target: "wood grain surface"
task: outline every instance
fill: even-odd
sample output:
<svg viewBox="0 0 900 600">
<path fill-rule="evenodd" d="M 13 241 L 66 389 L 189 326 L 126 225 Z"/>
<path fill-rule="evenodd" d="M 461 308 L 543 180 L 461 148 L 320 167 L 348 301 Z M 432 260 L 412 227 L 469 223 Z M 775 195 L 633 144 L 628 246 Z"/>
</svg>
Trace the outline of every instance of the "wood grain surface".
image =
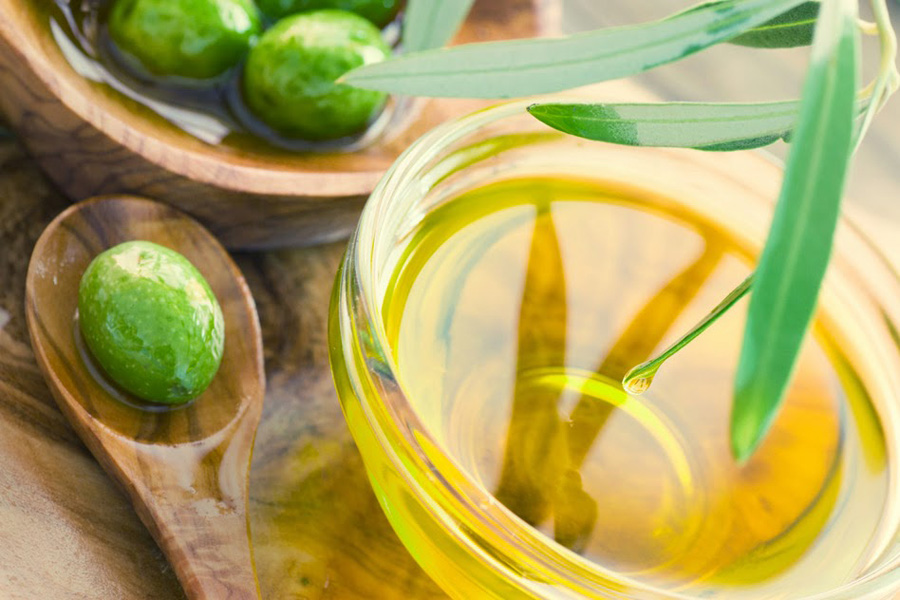
<svg viewBox="0 0 900 600">
<path fill-rule="evenodd" d="M 399 105 L 378 140 L 356 152 L 298 153 L 245 145 L 207 144 L 105 83 L 99 74 L 92 80 L 76 71 L 64 55 L 51 30 L 48 10 L 54 0 L 0 0 L 0 113 L 64 193 L 74 200 L 110 193 L 131 193 L 168 202 L 197 217 L 230 248 L 255 248 L 306 245 L 347 238 L 365 200 L 389 165 L 411 142 L 440 122 L 488 105 L 486 101 L 458 100 L 412 100 Z M 555 27 L 556 0 L 480 0 L 456 40 L 462 42 L 532 36 Z M 81 65 L 81 73 L 97 70 Z"/>
<path fill-rule="evenodd" d="M 35 246 L 27 273 L 25 307 L 32 348 L 60 409 L 109 475 L 125 490 L 138 514 L 165 553 L 191 600 L 256 600 L 258 591 L 250 544 L 247 509 L 250 456 L 264 398 L 263 356 L 260 329 L 254 303 L 245 281 L 224 248 L 196 221 L 167 205 L 133 197 L 114 196 L 79 203 L 64 211 L 47 227 Z M 198 268 L 214 292 L 224 315 L 225 346 L 219 370 L 207 389 L 185 406 L 141 409 L 142 402 L 106 382 L 101 368 L 88 354 L 77 330 L 78 291 L 83 273 L 94 258 L 107 249 L 130 240 L 146 240 L 176 250 Z"/>
<path fill-rule="evenodd" d="M 370 487 L 333 390 L 327 361 L 325 323 L 329 294 L 343 245 L 334 244 L 311 249 L 235 255 L 257 302 L 262 328 L 268 386 L 262 423 L 258 431 L 251 473 L 250 521 L 257 569 L 263 598 L 437 598 L 443 595 L 407 554 L 384 517 Z M 82 444 L 56 406 L 36 364 L 26 329 L 24 302 L 27 259 L 41 231 L 68 203 L 13 140 L 0 141 L 0 546 L 0 597 L 14 599 L 167 599 L 184 597 L 174 574 L 128 502 Z"/>
<path fill-rule="evenodd" d="M 182 597 L 182 592 L 167 562 L 123 495 L 101 469 L 59 411 L 35 361 L 27 333 L 24 306 L 26 262 L 41 231 L 68 202 L 52 189 L 31 160 L 25 158 L 17 144 L 6 140 L 0 146 L 0 324 L 0 462 L 0 537 L 4 551 L 0 566 L 0 590 L 12 599 L 53 598 L 135 598 L 162 599 Z"/>
<path fill-rule="evenodd" d="M 234 255 L 257 301 L 264 343 L 267 395 L 253 458 L 250 485 L 250 521 L 259 579 L 264 599 L 438 599 L 444 597 L 406 553 L 381 512 L 341 414 L 328 371 L 325 316 L 333 278 L 344 244 L 336 243 L 315 248 Z M 0 596 L 12 599 L 166 600 L 184 597 L 173 572 L 125 498 L 82 445 L 57 408 L 35 362 L 25 326 L 24 300 L 27 259 L 43 227 L 69 204 L 14 141 L 0 139 L 0 549 Z M 718 49 L 640 80 L 667 99 L 746 99 L 739 86 L 761 97 L 777 98 L 796 92 L 804 57 L 762 58 L 743 49 Z M 895 101 L 876 122 L 877 130 L 860 152 L 851 200 L 868 206 L 873 235 L 900 260 L 900 225 L 889 216 L 900 214 L 900 105 Z M 626 1 L 566 0 L 568 23 L 579 28 L 638 21 L 686 3 L 674 0 L 630 0 Z M 772 69 L 748 70 L 755 60 L 764 60 Z"/>
</svg>

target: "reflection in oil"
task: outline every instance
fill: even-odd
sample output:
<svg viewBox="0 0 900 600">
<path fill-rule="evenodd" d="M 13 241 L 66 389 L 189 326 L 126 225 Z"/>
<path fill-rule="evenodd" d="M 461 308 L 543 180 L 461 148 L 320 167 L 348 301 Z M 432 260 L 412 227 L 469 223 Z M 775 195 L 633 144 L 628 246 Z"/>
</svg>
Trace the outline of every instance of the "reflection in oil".
<svg viewBox="0 0 900 600">
<path fill-rule="evenodd" d="M 470 475 L 525 522 L 604 568 L 671 588 L 714 591 L 728 588 L 729 597 L 759 597 L 798 583 L 808 590 L 826 588 L 848 576 L 874 533 L 885 498 L 886 472 L 858 469 L 865 446 L 884 442 L 860 437 L 866 423 L 845 421 L 846 406 L 867 403 L 866 397 L 842 388 L 821 344 L 808 345 L 792 391 L 769 441 L 747 466 L 735 465 L 728 450 L 728 410 L 742 324 L 742 310 L 731 311 L 661 370 L 653 389 L 642 396 L 629 395 L 619 383 L 630 367 L 646 359 L 702 317 L 749 272 L 746 252 L 723 232 L 652 195 L 632 199 L 588 181 L 532 178 L 499 182 L 468 192 L 428 215 L 415 234 L 414 243 L 395 278 L 393 303 L 386 308 L 387 332 L 395 349 L 403 385 L 428 429 Z M 837 566 L 825 575 L 815 567 L 827 556 Z"/>
</svg>

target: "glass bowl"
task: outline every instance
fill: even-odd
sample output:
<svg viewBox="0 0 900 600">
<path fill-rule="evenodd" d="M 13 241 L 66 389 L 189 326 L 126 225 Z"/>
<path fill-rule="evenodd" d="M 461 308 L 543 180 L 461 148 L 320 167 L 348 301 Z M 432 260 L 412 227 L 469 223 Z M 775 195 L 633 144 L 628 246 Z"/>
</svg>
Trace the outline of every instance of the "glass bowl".
<svg viewBox="0 0 900 600">
<path fill-rule="evenodd" d="M 468 189 L 523 174 L 589 178 L 654 193 L 726 229 L 751 258 L 762 248 L 781 178 L 781 169 L 761 152 L 716 154 L 685 150 L 632 148 L 589 142 L 554 132 L 526 114 L 527 103 L 517 102 L 481 111 L 436 128 L 413 144 L 389 170 L 368 202 L 338 274 L 331 305 L 329 336 L 333 375 L 349 427 L 362 454 L 372 486 L 395 531 L 425 571 L 454 598 L 693 598 L 692 591 L 669 589 L 607 569 L 554 542 L 503 506 L 440 442 L 410 403 L 386 330 L 384 308 L 391 292 L 391 279 L 423 217 Z M 849 359 L 881 420 L 887 451 L 888 494 L 877 537 L 859 571 L 839 587 L 810 594 L 800 589 L 787 589 L 783 597 L 837 600 L 889 598 L 900 590 L 900 504 L 897 499 L 900 438 L 900 281 L 897 274 L 857 228 L 845 220 L 839 230 L 835 253 L 820 301 L 817 323 L 830 324 L 835 343 Z"/>
</svg>

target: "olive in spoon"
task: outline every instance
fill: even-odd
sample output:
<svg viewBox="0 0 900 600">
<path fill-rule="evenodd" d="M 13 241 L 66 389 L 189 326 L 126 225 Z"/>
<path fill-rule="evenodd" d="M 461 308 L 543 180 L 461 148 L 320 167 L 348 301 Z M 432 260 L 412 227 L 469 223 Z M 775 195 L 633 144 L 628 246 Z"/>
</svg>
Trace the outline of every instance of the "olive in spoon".
<svg viewBox="0 0 900 600">
<path fill-rule="evenodd" d="M 104 197 L 76 204 L 62 213 L 48 226 L 36 244 L 27 272 L 26 311 L 32 345 L 43 373 L 60 408 L 101 465 L 124 488 L 139 515 L 169 559 L 189 598 L 193 600 L 245 600 L 259 597 L 250 543 L 247 514 L 248 478 L 251 451 L 261 412 L 265 386 L 261 337 L 255 305 L 244 278 L 221 245 L 197 222 L 169 206 L 133 197 Z M 218 299 L 224 317 L 225 343 L 220 367 L 208 388 L 192 401 L 179 407 L 145 404 L 110 384 L 89 354 L 80 337 L 77 319 L 78 288 L 83 273 L 95 256 L 120 243 L 134 240 L 150 241 L 181 253 L 199 270 Z"/>
</svg>

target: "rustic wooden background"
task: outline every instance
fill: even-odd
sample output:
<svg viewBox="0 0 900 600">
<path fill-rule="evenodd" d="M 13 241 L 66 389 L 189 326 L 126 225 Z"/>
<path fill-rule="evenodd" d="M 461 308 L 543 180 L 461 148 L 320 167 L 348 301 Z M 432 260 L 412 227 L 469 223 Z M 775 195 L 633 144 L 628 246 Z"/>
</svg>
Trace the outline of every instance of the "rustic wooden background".
<svg viewBox="0 0 900 600">
<path fill-rule="evenodd" d="M 347 431 L 328 374 L 324 321 L 332 279 L 342 251 L 341 243 L 320 248 L 237 255 L 259 305 L 266 350 L 266 369 L 269 387 L 251 475 L 251 520 L 260 580 L 266 599 L 441 598 L 441 594 L 409 558 L 387 524 L 367 483 L 358 454 Z M 63 420 L 38 371 L 27 338 L 23 311 L 24 279 L 28 255 L 41 230 L 66 204 L 12 139 L 0 139 L 0 597 L 12 599 L 169 600 L 183 596 L 166 562 L 124 499 Z M 746 100 L 793 97 L 798 93 L 806 54 L 802 51 L 757 51 L 723 46 L 637 79 L 649 89 L 669 100 Z M 858 156 L 851 185 L 851 202 L 862 209 L 861 218 L 883 244 L 897 251 L 900 227 L 900 99 L 882 114 Z M 565 18 L 569 30 L 639 22 L 687 6 L 687 0 L 567 0 Z"/>
</svg>

